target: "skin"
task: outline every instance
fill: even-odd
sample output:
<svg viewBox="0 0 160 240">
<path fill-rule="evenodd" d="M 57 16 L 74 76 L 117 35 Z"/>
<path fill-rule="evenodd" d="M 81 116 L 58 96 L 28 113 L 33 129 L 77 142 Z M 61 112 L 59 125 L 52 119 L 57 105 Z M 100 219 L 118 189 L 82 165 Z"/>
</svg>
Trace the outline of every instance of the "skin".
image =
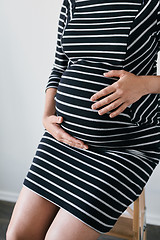
<svg viewBox="0 0 160 240">
<path fill-rule="evenodd" d="M 68 212 L 45 199 L 33 192 L 29 189 L 27 187 L 23 186 L 18 199 L 14 208 L 10 222 L 7 231 L 6 236 L 6 240 L 58 240 L 56 239 L 65 240 L 85 240 L 83 239 L 92 240 L 96 240 L 100 235 L 100 234 L 73 216 Z"/>
<path fill-rule="evenodd" d="M 39 196 L 24 186 L 23 186 L 15 206 L 10 221 L 7 231 L 6 236 L 6 240 L 44 240 L 46 234 L 59 208 L 53 204 Z"/>
<path fill-rule="evenodd" d="M 81 240 L 85 239 L 92 240 L 96 240 L 100 235 L 100 234 L 73 216 L 68 212 L 52 203 L 33 192 L 29 188 L 23 187 L 16 204 L 9 224 L 6 236 L 6 240 L 55 240 L 59 239 L 64 240 Z M 110 117 L 114 117 L 123 112 L 126 107 L 141 98 L 143 95 L 151 93 L 160 93 L 160 76 L 137 76 L 123 70 L 115 70 L 103 74 L 107 77 L 119 77 L 119 80 L 113 84 L 101 90 L 92 96 L 90 100 L 96 102 L 92 104 L 92 109 L 101 108 L 98 112 L 101 116 L 102 115 L 113 109 L 118 108 Z M 44 126 L 56 139 L 69 145 L 88 149 L 88 146 L 82 141 L 71 136 L 61 128 L 59 124 L 63 122 L 63 118 L 55 116 L 55 102 L 54 97 L 57 90 L 54 88 L 49 88 L 46 92 L 45 107 L 42 121 Z M 96 100 L 102 97 L 104 98 L 98 101 Z M 109 105 L 106 107 L 102 107 L 107 104 Z"/>
<path fill-rule="evenodd" d="M 95 101 L 100 98 L 102 97 L 104 98 L 91 105 L 92 109 L 102 108 L 98 111 L 98 115 L 102 115 L 118 107 L 118 109 L 110 114 L 109 116 L 112 118 L 118 115 L 126 109 L 126 107 L 140 99 L 142 96 L 151 93 L 160 93 L 160 77 L 158 76 L 136 76 L 135 74 L 122 70 L 114 70 L 104 74 L 105 77 L 119 77 L 119 80 L 113 84 L 99 91 L 95 94 L 91 96 L 90 100 Z M 104 107 L 103 106 L 105 105 L 108 104 L 108 106 Z M 111 94 L 108 96 L 106 95 Z"/>
<path fill-rule="evenodd" d="M 92 240 L 97 240 L 97 239 L 101 234 L 97 232 L 79 220 L 72 215 L 68 212 L 63 209 L 60 209 L 55 219 L 49 229 L 46 236 L 45 240 L 59 240 L 57 239 L 64 240 L 85 240 L 83 239 Z"/>
</svg>

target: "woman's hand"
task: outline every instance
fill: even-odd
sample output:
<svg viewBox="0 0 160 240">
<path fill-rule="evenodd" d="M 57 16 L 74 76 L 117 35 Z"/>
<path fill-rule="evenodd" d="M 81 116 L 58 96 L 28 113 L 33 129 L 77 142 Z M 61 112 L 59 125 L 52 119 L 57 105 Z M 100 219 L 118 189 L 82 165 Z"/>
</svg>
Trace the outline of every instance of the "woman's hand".
<svg viewBox="0 0 160 240">
<path fill-rule="evenodd" d="M 113 70 L 103 74 L 106 77 L 119 77 L 119 78 L 116 82 L 109 86 L 102 89 L 95 94 L 91 96 L 90 100 L 95 101 L 103 96 L 104 98 L 98 101 L 92 105 L 92 109 L 102 108 L 98 111 L 98 115 L 102 115 L 108 112 L 117 108 L 116 110 L 112 112 L 109 116 L 112 118 L 118 115 L 122 112 L 131 104 L 135 102 L 141 98 L 141 97 L 147 93 L 146 81 L 145 80 L 144 76 L 136 76 L 135 74 L 122 70 Z M 105 96 L 108 95 L 109 93 L 109 96 Z"/>
<path fill-rule="evenodd" d="M 55 115 L 51 115 L 49 116 L 44 116 L 43 119 L 43 124 L 46 130 L 55 138 L 59 141 L 67 144 L 71 146 L 84 149 L 88 149 L 88 147 L 87 145 L 83 143 L 84 142 L 73 137 L 63 130 L 59 124 L 63 122 L 63 118 Z"/>
</svg>

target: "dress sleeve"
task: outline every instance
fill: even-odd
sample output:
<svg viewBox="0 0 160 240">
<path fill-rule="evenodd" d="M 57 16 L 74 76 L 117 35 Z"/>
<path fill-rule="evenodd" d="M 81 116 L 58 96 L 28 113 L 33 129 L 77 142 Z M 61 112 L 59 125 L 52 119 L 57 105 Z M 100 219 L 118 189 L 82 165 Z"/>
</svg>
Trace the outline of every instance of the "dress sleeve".
<svg viewBox="0 0 160 240">
<path fill-rule="evenodd" d="M 63 49 L 61 43 L 61 39 L 63 35 L 64 30 L 67 22 L 69 6 L 68 4 L 68 0 L 63 0 L 59 17 L 58 25 L 57 42 L 55 54 L 53 66 L 46 86 L 45 91 L 45 93 L 48 88 L 58 88 L 58 86 L 61 76 L 67 67 L 68 63 L 68 59 L 69 60 L 63 51 Z"/>
<path fill-rule="evenodd" d="M 158 51 L 160 51 L 160 0 L 159 2 L 158 15 L 157 23 L 158 29 Z"/>
</svg>

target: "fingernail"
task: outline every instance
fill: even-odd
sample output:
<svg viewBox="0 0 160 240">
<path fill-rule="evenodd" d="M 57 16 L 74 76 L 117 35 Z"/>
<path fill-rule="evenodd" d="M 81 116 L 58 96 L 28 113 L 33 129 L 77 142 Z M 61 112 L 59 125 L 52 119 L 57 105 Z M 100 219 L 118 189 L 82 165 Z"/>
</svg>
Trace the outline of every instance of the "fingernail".
<svg viewBox="0 0 160 240">
<path fill-rule="evenodd" d="M 94 101 L 94 97 L 93 95 L 90 99 L 90 100 Z"/>
<path fill-rule="evenodd" d="M 58 117 L 58 121 L 60 122 L 61 121 L 61 117 Z"/>
<path fill-rule="evenodd" d="M 87 146 L 83 146 L 83 149 L 87 149 L 88 147 Z"/>
<path fill-rule="evenodd" d="M 103 73 L 104 77 L 106 73 Z"/>
<path fill-rule="evenodd" d="M 98 111 L 98 114 L 101 115 L 102 113 L 102 111 Z"/>
</svg>

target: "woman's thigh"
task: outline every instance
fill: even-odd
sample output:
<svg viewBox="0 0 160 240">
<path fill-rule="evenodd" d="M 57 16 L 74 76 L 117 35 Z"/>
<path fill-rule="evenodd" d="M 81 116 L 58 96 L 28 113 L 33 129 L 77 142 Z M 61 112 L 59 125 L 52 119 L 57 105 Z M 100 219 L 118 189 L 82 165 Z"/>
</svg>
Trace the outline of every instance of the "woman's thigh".
<svg viewBox="0 0 160 240">
<path fill-rule="evenodd" d="M 56 239 L 65 240 L 85 240 L 83 239 L 92 240 L 96 240 L 100 235 L 101 234 L 95 231 L 95 230 L 88 226 L 84 223 L 65 210 L 61 208 L 60 208 L 47 233 L 46 236 L 45 240 L 58 240 Z"/>
<path fill-rule="evenodd" d="M 19 239 L 28 240 L 40 240 L 45 238 L 46 233 L 48 229 L 59 209 L 59 207 L 38 195 L 29 189 L 27 187 L 23 186 L 18 199 L 14 208 L 7 232 L 7 240 L 11 240 L 9 239 L 15 240 Z"/>
</svg>

